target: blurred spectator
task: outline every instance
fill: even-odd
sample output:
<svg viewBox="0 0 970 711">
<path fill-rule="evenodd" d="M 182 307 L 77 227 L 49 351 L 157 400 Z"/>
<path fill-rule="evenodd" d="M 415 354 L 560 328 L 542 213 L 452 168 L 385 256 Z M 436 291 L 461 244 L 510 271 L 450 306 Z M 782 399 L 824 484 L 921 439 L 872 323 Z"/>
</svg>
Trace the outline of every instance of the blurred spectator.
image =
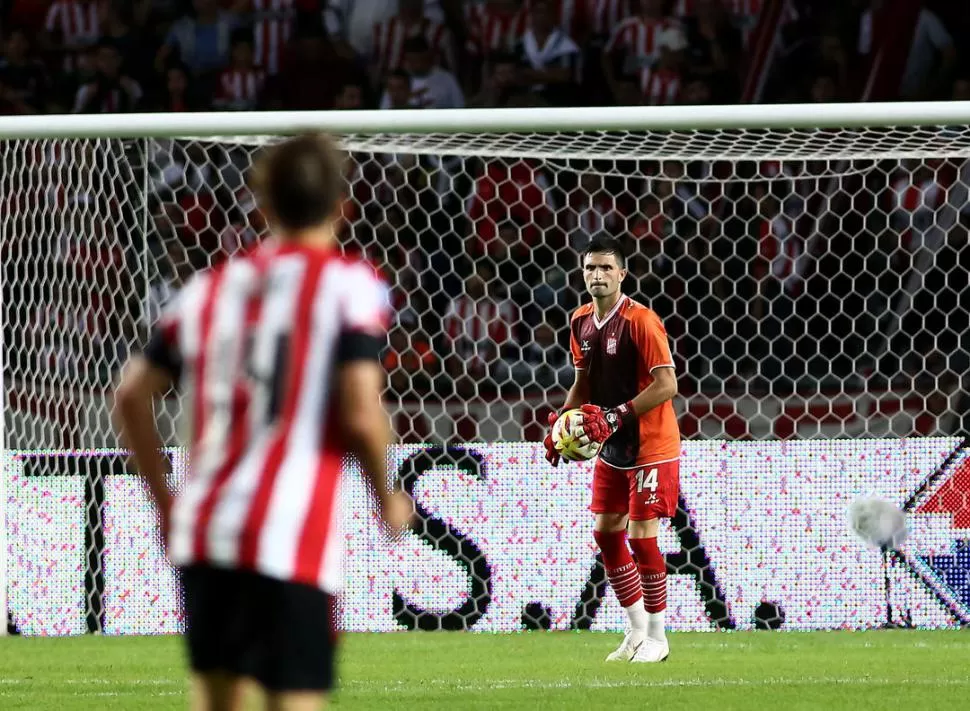
<svg viewBox="0 0 970 711">
<path fill-rule="evenodd" d="M 411 103 L 411 79 L 409 75 L 401 69 L 390 73 L 385 80 L 385 91 L 381 103 L 380 109 L 405 109 L 412 108 Z"/>
<path fill-rule="evenodd" d="M 513 160 L 495 159 L 486 163 L 481 173 L 475 181 L 467 207 L 467 215 L 473 227 L 473 242 L 469 250 L 474 254 L 487 253 L 489 242 L 498 236 L 498 225 L 510 219 L 522 225 L 522 237 L 526 244 L 534 245 L 540 242 L 542 231 L 550 225 L 555 207 L 552 201 L 549 182 L 537 163 L 529 160 Z"/>
<path fill-rule="evenodd" d="M 102 41 L 97 50 L 97 72 L 94 80 L 81 86 L 76 95 L 72 113 L 123 113 L 135 110 L 142 98 L 142 89 L 134 79 L 120 73 L 121 57 L 116 47 L 109 41 Z"/>
<path fill-rule="evenodd" d="M 220 234 L 219 240 L 224 256 L 228 257 L 238 253 L 245 253 L 256 247 L 269 230 L 265 217 L 258 207 L 251 191 L 246 185 L 236 191 L 233 202 L 233 207 L 228 213 L 228 223 Z"/>
<path fill-rule="evenodd" d="M 739 74 L 739 62 L 742 50 L 742 35 L 733 24 L 721 0 L 697 0 L 696 11 L 694 15 L 686 20 L 685 26 L 691 72 L 695 74 L 709 76 L 717 89 L 716 96 L 718 101 L 729 102 L 737 100 Z"/>
<path fill-rule="evenodd" d="M 469 52 L 480 59 L 488 59 L 493 52 L 509 52 L 523 37 L 527 28 L 527 12 L 521 0 L 485 0 L 485 2 L 471 5 L 467 8 L 466 20 L 468 27 L 469 42 L 467 48 Z"/>
<path fill-rule="evenodd" d="M 44 25 L 45 31 L 41 38 L 41 43 L 44 50 L 62 58 L 60 64 L 65 72 L 75 72 L 82 68 L 78 64 L 83 63 L 85 54 L 83 50 L 95 44 L 100 36 L 101 10 L 103 4 L 101 0 L 55 0 L 49 6 Z"/>
<path fill-rule="evenodd" d="M 838 92 L 839 87 L 835 77 L 826 73 L 819 73 L 813 78 L 810 90 L 810 100 L 814 103 L 831 103 L 842 99 Z"/>
<path fill-rule="evenodd" d="M 267 88 L 270 108 L 292 110 L 326 110 L 334 107 L 337 94 L 346 84 L 353 82 L 366 83 L 366 73 L 351 60 L 338 54 L 333 44 L 319 23 L 307 17 L 301 17 L 297 24 L 293 41 L 288 48 L 280 73 L 271 79 Z"/>
<path fill-rule="evenodd" d="M 422 37 L 416 37 L 406 41 L 404 47 L 404 67 L 410 77 L 410 105 L 416 108 L 462 108 L 464 104 L 464 95 L 454 75 L 435 64 L 434 54 L 427 40 Z M 381 109 L 390 108 L 390 98 L 386 96 L 381 99 Z"/>
<path fill-rule="evenodd" d="M 4 99 L 12 105 L 17 107 L 17 113 L 25 113 L 32 114 L 45 112 L 49 85 L 48 76 L 42 63 L 31 56 L 29 39 L 23 28 L 12 28 L 6 35 L 3 55 L 0 59 L 0 84 L 5 88 L 0 94 L 0 99 Z"/>
<path fill-rule="evenodd" d="M 640 88 L 642 95 L 642 103 L 650 105 L 667 105 L 679 103 L 682 89 L 682 73 L 685 62 L 684 50 L 688 44 L 681 29 L 672 25 L 661 32 L 657 40 L 658 58 L 654 65 L 642 68 L 640 76 Z"/>
<path fill-rule="evenodd" d="M 340 88 L 335 99 L 335 103 L 334 108 L 340 110 L 359 110 L 365 108 L 364 103 L 365 92 L 363 86 L 357 82 L 348 82 Z"/>
<path fill-rule="evenodd" d="M 389 376 L 391 390 L 398 395 L 411 394 L 418 397 L 423 397 L 429 391 L 431 379 L 437 374 L 439 363 L 430 341 L 424 334 L 397 324 L 388 334 L 388 345 L 383 360 L 383 365 Z"/>
<path fill-rule="evenodd" d="M 324 0 L 323 17 L 327 31 L 334 39 L 335 43 L 340 42 L 347 43 L 358 54 L 367 57 L 372 56 L 372 44 L 374 40 L 374 27 L 392 17 L 398 10 L 398 0 L 368 0 L 364 2 L 357 0 Z M 445 17 L 440 0 L 424 0 L 424 15 L 434 22 L 444 23 Z"/>
<path fill-rule="evenodd" d="M 197 76 L 217 71 L 228 63 L 232 33 L 238 23 L 235 16 L 219 9 L 218 0 L 192 0 L 193 12 L 183 16 L 174 23 L 156 57 L 156 69 L 161 73 L 170 58 L 175 55 Z"/>
<path fill-rule="evenodd" d="M 231 46 L 231 65 L 220 74 L 213 106 L 220 109 L 235 110 L 253 110 L 261 105 L 266 81 L 266 71 L 255 66 L 252 32 L 247 29 L 233 31 Z"/>
<path fill-rule="evenodd" d="M 245 0 L 244 4 L 250 4 L 254 22 L 251 35 L 254 43 L 254 64 L 267 74 L 274 75 L 280 70 L 286 45 L 291 39 L 296 18 L 296 9 L 301 0 Z"/>
<path fill-rule="evenodd" d="M 602 68 L 604 76 L 613 96 L 618 98 L 629 95 L 629 88 L 622 86 L 638 79 L 641 69 L 651 66 L 657 58 L 658 50 L 658 40 L 663 30 L 670 26 L 673 21 L 665 15 L 665 0 L 639 0 L 640 12 L 626 19 L 614 28 L 608 41 L 604 48 L 602 58 Z"/>
<path fill-rule="evenodd" d="M 683 80 L 683 89 L 681 93 L 681 99 L 683 104 L 690 105 L 704 105 L 713 103 L 713 92 L 709 81 L 704 77 L 694 76 L 690 76 Z"/>
<path fill-rule="evenodd" d="M 528 16 L 529 21 L 528 28 L 516 46 L 516 53 L 523 68 L 520 73 L 522 82 L 532 85 L 530 90 L 542 94 L 550 104 L 567 105 L 575 102 L 576 94 L 582 73 L 582 57 L 579 47 L 563 30 L 556 26 L 553 4 L 550 0 L 533 0 Z"/>
<path fill-rule="evenodd" d="M 110 0 L 101 5 L 101 38 L 111 41 L 120 53 L 125 73 L 142 83 L 151 78 L 154 58 L 158 48 L 147 28 L 151 6 L 151 0 Z"/>
<path fill-rule="evenodd" d="M 574 380 L 575 371 L 569 351 L 557 341 L 557 332 L 549 325 L 544 323 L 537 326 L 532 332 L 532 338 L 522 347 L 519 361 L 511 366 L 511 379 L 526 388 L 538 388 L 544 391 L 550 388 L 568 388 Z"/>
<path fill-rule="evenodd" d="M 819 40 L 818 55 L 815 65 L 817 75 L 829 75 L 835 83 L 834 91 L 835 95 L 849 99 L 851 76 L 848 57 L 843 40 L 837 32 L 831 31 L 823 34 Z"/>
<path fill-rule="evenodd" d="M 373 45 L 371 49 L 372 68 L 380 80 L 389 72 L 402 68 L 404 60 L 404 45 L 410 38 L 421 37 L 426 40 L 435 56 L 435 62 L 450 71 L 455 71 L 457 66 L 454 54 L 453 42 L 450 32 L 442 23 L 432 20 L 425 15 L 423 0 L 398 0 L 398 13 L 384 21 L 375 24 Z"/>
<path fill-rule="evenodd" d="M 490 70 L 486 76 L 482 89 L 468 104 L 478 108 L 496 108 L 506 106 L 510 97 L 517 89 L 519 82 L 519 61 L 514 55 L 507 53 L 494 53 L 489 64 Z"/>
<path fill-rule="evenodd" d="M 453 299 L 445 314 L 444 325 L 448 347 L 445 365 L 447 372 L 454 380 L 457 394 L 468 397 L 481 391 L 485 377 L 506 381 L 510 363 L 503 360 L 515 346 L 511 327 L 517 322 L 515 307 L 503 294 L 493 269 L 487 262 L 479 261 L 473 274 L 466 279 L 462 293 Z"/>
<path fill-rule="evenodd" d="M 950 99 L 956 101 L 970 101 L 970 77 L 958 77 L 953 82 L 951 89 Z"/>
<path fill-rule="evenodd" d="M 908 3 L 905 12 L 899 12 L 898 4 L 883 0 L 869 0 L 868 6 L 860 16 L 857 48 L 859 55 L 869 58 L 873 68 L 888 84 L 874 88 L 871 98 L 877 100 L 899 96 L 905 99 L 931 98 L 941 90 L 940 82 L 948 82 L 957 58 L 957 52 L 953 39 L 938 16 L 920 3 Z M 908 45 L 908 54 L 899 50 Z"/>
<path fill-rule="evenodd" d="M 567 194 L 565 210 L 558 211 L 562 216 L 561 225 L 566 233 L 568 246 L 579 253 L 585 250 L 593 236 L 604 232 L 613 235 L 618 233 L 623 223 L 623 217 L 618 208 L 615 193 L 605 189 L 603 176 L 595 172 L 588 172 L 582 174 L 576 187 Z"/>
<path fill-rule="evenodd" d="M 202 110 L 204 108 L 195 90 L 193 80 L 184 66 L 180 64 L 173 64 L 166 70 L 164 88 L 160 93 L 154 109 L 161 112 L 185 112 Z"/>
</svg>

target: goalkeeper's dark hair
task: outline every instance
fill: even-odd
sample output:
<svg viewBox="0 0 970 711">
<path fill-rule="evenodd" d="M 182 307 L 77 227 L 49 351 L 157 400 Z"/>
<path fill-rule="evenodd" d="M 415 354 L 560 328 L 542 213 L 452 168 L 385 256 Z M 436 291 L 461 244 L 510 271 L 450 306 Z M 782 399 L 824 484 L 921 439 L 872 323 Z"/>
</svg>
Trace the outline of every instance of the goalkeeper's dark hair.
<svg viewBox="0 0 970 711">
<path fill-rule="evenodd" d="M 608 235 L 597 235 L 592 238 L 589 244 L 581 254 L 581 262 L 584 263 L 587 255 L 594 254 L 611 254 L 615 256 L 618 265 L 620 269 L 626 268 L 626 261 L 627 257 L 626 252 L 622 243 L 619 239 Z"/>
<path fill-rule="evenodd" d="M 334 218 L 345 187 L 343 168 L 344 157 L 331 138 L 321 133 L 309 133 L 288 139 L 266 150 L 254 167 L 251 183 L 260 204 L 284 230 L 300 230 L 320 225 Z"/>
</svg>

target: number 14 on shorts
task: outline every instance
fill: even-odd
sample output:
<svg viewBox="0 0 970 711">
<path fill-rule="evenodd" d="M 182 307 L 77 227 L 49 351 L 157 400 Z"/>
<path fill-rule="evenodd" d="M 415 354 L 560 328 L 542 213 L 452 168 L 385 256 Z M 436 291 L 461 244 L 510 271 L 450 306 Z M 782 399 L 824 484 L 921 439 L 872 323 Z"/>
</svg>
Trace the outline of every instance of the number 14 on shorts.
<svg viewBox="0 0 970 711">
<path fill-rule="evenodd" d="M 639 470 L 635 473 L 637 484 L 637 493 L 642 493 L 645 489 L 649 490 L 652 495 L 656 493 L 658 486 L 658 467 L 653 467 L 648 470 L 644 469 Z"/>
</svg>

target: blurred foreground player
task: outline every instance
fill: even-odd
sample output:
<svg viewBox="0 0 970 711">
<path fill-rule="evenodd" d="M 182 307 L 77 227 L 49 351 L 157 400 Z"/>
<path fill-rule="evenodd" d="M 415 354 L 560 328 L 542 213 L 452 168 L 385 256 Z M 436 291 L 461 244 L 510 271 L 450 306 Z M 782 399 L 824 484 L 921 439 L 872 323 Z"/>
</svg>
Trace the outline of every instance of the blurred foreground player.
<svg viewBox="0 0 970 711">
<path fill-rule="evenodd" d="M 584 435 L 590 440 L 604 443 L 594 467 L 591 511 L 595 513 L 594 533 L 610 583 L 631 624 L 631 630 L 606 661 L 661 662 L 670 654 L 663 621 L 666 604 L 666 565 L 657 543 L 659 519 L 672 517 L 676 511 L 679 491 L 680 434 L 671 400 L 676 395 L 677 386 L 666 332 L 656 312 L 622 294 L 620 287 L 626 275 L 625 260 L 619 241 L 611 238 L 595 238 L 583 254 L 583 278 L 593 301 L 576 309 L 571 320 L 571 348 L 577 373 L 563 409 L 582 408 Z M 547 459 L 556 467 L 560 458 L 549 435 L 546 439 Z M 550 415 L 550 426 L 557 416 Z"/>
<path fill-rule="evenodd" d="M 182 573 L 195 709 L 241 709 L 244 679 L 255 680 L 266 692 L 269 709 L 315 709 L 321 707 L 334 676 L 333 597 L 341 584 L 338 484 L 342 456 L 349 451 L 358 456 L 389 529 L 402 527 L 413 509 L 405 494 L 388 492 L 385 463 L 390 427 L 380 399 L 386 377 L 379 361 L 388 319 L 386 289 L 368 266 L 341 258 L 335 250 L 335 217 L 343 186 L 340 158 L 327 138 L 306 134 L 270 148 L 256 167 L 255 192 L 276 237 L 250 254 L 192 278 L 162 317 L 144 353 L 128 362 L 115 396 L 120 431 L 157 505 L 170 558 Z M 192 417 L 191 472 L 180 495 L 173 501 L 165 484 L 168 470 L 153 417 L 152 399 L 175 385 L 183 387 Z"/>
</svg>

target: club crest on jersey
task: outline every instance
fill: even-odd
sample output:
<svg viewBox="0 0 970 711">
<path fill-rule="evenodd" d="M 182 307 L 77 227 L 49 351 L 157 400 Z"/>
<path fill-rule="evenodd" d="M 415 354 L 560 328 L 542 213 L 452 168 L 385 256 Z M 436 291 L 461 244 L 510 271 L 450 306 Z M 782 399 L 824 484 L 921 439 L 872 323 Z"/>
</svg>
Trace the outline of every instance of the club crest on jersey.
<svg viewBox="0 0 970 711">
<path fill-rule="evenodd" d="M 607 339 L 606 348 L 606 353 L 609 355 L 615 355 L 617 351 L 617 340 L 614 336 Z"/>
</svg>

